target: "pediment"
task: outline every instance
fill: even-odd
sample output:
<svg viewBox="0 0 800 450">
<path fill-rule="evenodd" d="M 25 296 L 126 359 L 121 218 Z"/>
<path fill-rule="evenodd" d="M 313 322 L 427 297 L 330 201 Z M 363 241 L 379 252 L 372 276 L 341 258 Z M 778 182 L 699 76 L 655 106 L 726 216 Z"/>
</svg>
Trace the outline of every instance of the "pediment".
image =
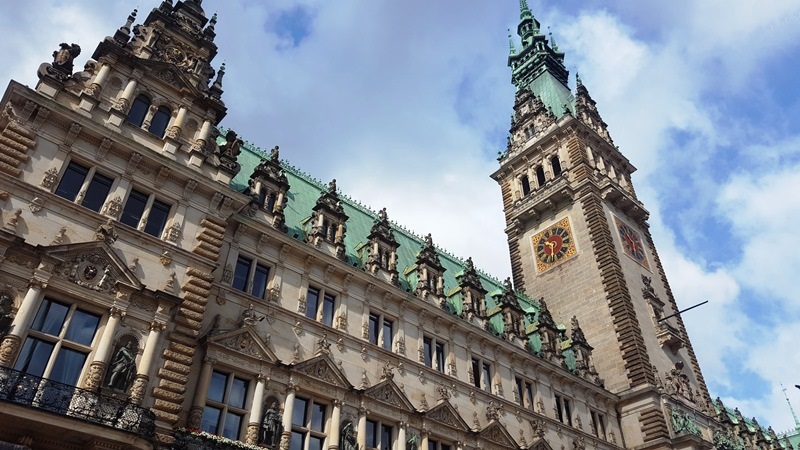
<svg viewBox="0 0 800 450">
<path fill-rule="evenodd" d="M 528 450 L 553 450 L 553 449 L 549 444 L 549 443 L 542 438 L 540 438 L 535 442 L 530 445 L 527 449 Z"/>
<path fill-rule="evenodd" d="M 178 90 L 187 90 L 192 96 L 203 97 L 203 93 L 195 86 L 194 82 L 190 79 L 172 64 L 165 62 L 153 60 L 139 60 L 137 63 L 148 71 L 150 76 L 154 79 L 164 83 Z"/>
<path fill-rule="evenodd" d="M 115 294 L 119 291 L 120 285 L 124 285 L 134 290 L 139 290 L 144 287 L 137 275 L 130 270 L 114 249 L 103 241 L 86 242 L 45 247 L 43 253 L 54 265 L 53 273 L 79 286 L 99 292 L 111 294 Z"/>
<path fill-rule="evenodd" d="M 394 407 L 407 411 L 413 411 L 414 407 L 406 396 L 393 380 L 387 379 L 380 383 L 365 390 L 364 393 L 365 396 Z"/>
<path fill-rule="evenodd" d="M 495 420 L 489 423 L 483 430 L 479 432 L 479 436 L 507 448 L 518 448 L 519 444 L 514 439 L 507 430 L 500 422 Z"/>
<path fill-rule="evenodd" d="M 461 431 L 470 431 L 469 425 L 463 420 L 452 404 L 448 401 L 444 401 L 431 409 L 425 414 L 425 417 L 439 423 Z"/>
<path fill-rule="evenodd" d="M 295 366 L 292 371 L 333 386 L 348 389 L 352 387 L 347 378 L 328 355 L 323 354 L 300 363 Z"/>
<path fill-rule="evenodd" d="M 214 335 L 207 337 L 207 344 L 210 346 L 217 346 L 260 361 L 267 361 L 274 362 L 278 360 L 277 356 L 271 351 L 267 345 L 249 325 L 241 328 L 219 334 Z"/>
</svg>

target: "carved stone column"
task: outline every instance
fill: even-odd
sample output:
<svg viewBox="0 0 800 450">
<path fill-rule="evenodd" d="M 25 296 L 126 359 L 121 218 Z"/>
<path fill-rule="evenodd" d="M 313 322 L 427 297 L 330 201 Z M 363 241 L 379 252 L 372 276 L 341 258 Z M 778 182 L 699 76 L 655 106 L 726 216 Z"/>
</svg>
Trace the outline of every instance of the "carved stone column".
<svg viewBox="0 0 800 450">
<path fill-rule="evenodd" d="M 138 84 L 137 80 L 132 78 L 128 82 L 121 95 L 117 100 L 114 106 L 114 108 L 123 113 L 127 113 L 128 109 L 131 105 L 131 100 L 136 88 Z"/>
<path fill-rule="evenodd" d="M 261 423 L 264 391 L 265 390 L 266 378 L 264 375 L 259 375 L 251 400 L 250 421 L 247 428 L 246 437 L 246 443 L 252 445 L 258 445 L 258 435 Z"/>
<path fill-rule="evenodd" d="M 0 366 L 5 367 L 10 367 L 13 363 L 19 350 L 22 335 L 36 312 L 41 299 L 41 292 L 46 286 L 46 282 L 38 278 L 33 278 L 29 284 L 29 288 L 15 316 L 9 331 L 0 345 Z"/>
<path fill-rule="evenodd" d="M 398 433 L 398 444 L 397 448 L 400 450 L 405 450 L 406 444 L 406 436 L 407 422 L 399 422 Z M 422 450 L 428 450 L 427 449 Z"/>
<path fill-rule="evenodd" d="M 357 431 L 357 443 L 359 449 L 366 449 L 366 422 L 367 410 L 363 406 L 359 408 L 358 422 Z"/>
<path fill-rule="evenodd" d="M 130 392 L 130 396 L 129 401 L 135 404 L 140 404 L 143 398 L 147 384 L 149 381 L 149 375 L 158 349 L 158 345 L 161 332 L 166 329 L 166 323 L 155 321 L 151 324 L 151 328 L 145 344 L 144 352 L 140 361 L 136 377 L 133 382 Z"/>
<path fill-rule="evenodd" d="M 333 408 L 331 416 L 330 438 L 329 441 L 330 443 L 328 447 L 329 450 L 338 450 L 339 446 L 340 436 L 340 424 L 341 408 L 343 403 L 342 400 L 336 399 L 333 402 Z"/>
<path fill-rule="evenodd" d="M 174 140 L 179 137 L 186 117 L 187 112 L 187 108 L 185 106 L 181 106 L 179 109 L 175 119 L 172 126 L 167 130 L 167 137 Z"/>
<path fill-rule="evenodd" d="M 208 391 L 213 371 L 213 367 L 216 362 L 214 359 L 206 357 L 203 361 L 203 364 L 195 393 L 193 405 L 190 411 L 188 421 L 188 427 L 196 429 L 200 428 Z"/>
<path fill-rule="evenodd" d="M 110 72 L 111 68 L 109 64 L 103 63 L 90 85 L 85 92 L 89 95 L 96 98 L 99 97 L 100 92 L 104 83 Z"/>
<path fill-rule="evenodd" d="M 291 380 L 287 387 L 287 391 L 282 420 L 283 429 L 280 442 L 280 450 L 288 450 L 290 442 L 291 436 L 292 420 L 293 410 L 297 388 L 297 385 Z"/>
<path fill-rule="evenodd" d="M 429 431 L 427 428 L 423 428 L 420 432 L 421 438 L 421 444 L 419 448 L 421 450 L 428 450 L 429 442 Z"/>
<path fill-rule="evenodd" d="M 100 341 L 95 352 L 94 360 L 91 362 L 83 383 L 83 388 L 95 391 L 100 388 L 106 369 L 113 344 L 113 338 L 119 324 L 120 319 L 126 312 L 117 306 L 112 306 L 109 312 L 109 317 Z"/>
</svg>

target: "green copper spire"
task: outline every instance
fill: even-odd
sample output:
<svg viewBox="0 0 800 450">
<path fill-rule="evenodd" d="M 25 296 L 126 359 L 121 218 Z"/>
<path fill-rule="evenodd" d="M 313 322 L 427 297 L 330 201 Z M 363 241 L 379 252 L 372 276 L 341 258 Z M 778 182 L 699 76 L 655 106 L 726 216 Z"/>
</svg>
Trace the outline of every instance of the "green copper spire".
<svg viewBox="0 0 800 450">
<path fill-rule="evenodd" d="M 520 5 L 520 19 L 531 18 L 533 17 L 532 13 L 527 3 L 527 0 L 521 0 L 519 1 Z"/>
<path fill-rule="evenodd" d="M 508 29 L 509 50 L 511 56 L 516 54 L 516 51 L 512 37 L 510 29 Z"/>
<path fill-rule="evenodd" d="M 527 3 L 527 0 L 520 0 L 520 22 L 517 29 L 519 35 L 522 41 L 522 49 L 528 46 L 532 43 L 534 35 L 539 32 L 539 24 L 534 17 Z"/>
<path fill-rule="evenodd" d="M 550 28 L 548 25 L 548 31 L 550 42 L 550 44 L 552 48 L 555 52 L 558 52 L 558 47 L 553 36 L 552 31 L 551 33 Z"/>
</svg>

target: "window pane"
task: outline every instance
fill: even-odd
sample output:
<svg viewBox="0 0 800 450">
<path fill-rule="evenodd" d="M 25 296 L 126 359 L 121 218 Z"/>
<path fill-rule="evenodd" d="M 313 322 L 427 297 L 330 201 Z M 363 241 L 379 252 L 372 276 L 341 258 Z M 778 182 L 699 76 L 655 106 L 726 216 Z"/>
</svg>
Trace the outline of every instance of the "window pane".
<svg viewBox="0 0 800 450">
<path fill-rule="evenodd" d="M 84 345 L 91 345 L 101 317 L 77 309 L 72 316 L 64 339 Z"/>
<path fill-rule="evenodd" d="M 239 436 L 240 427 L 242 420 L 242 415 L 237 414 L 229 412 L 225 416 L 225 421 L 222 436 L 231 439 L 238 440 Z"/>
<path fill-rule="evenodd" d="M 128 122 L 136 126 L 141 126 L 144 120 L 150 105 L 150 100 L 146 97 L 140 94 L 134 101 L 129 112 L 128 117 Z"/>
<path fill-rule="evenodd" d="M 147 222 L 144 229 L 145 233 L 149 234 L 155 237 L 160 238 L 167 222 L 171 206 L 170 205 L 155 199 L 149 212 Z"/>
<path fill-rule="evenodd" d="M 221 413 L 220 409 L 210 406 L 205 406 L 203 416 L 200 429 L 209 433 L 213 434 L 217 434 L 218 424 L 219 426 L 220 413 Z"/>
<path fill-rule="evenodd" d="M 428 444 L 428 450 L 437 450 L 438 442 L 434 440 L 429 439 Z"/>
<path fill-rule="evenodd" d="M 311 436 L 309 440 L 309 445 L 308 450 L 322 450 L 324 441 L 324 438 L 321 437 Z"/>
<path fill-rule="evenodd" d="M 294 406 L 292 412 L 292 424 L 303 427 L 307 426 L 307 419 L 306 415 L 308 400 L 296 397 L 295 399 Z"/>
<path fill-rule="evenodd" d="M 33 375 L 41 377 L 43 374 L 50 357 L 54 344 L 29 337 L 26 339 L 19 357 L 13 369 Z"/>
<path fill-rule="evenodd" d="M 304 450 L 305 434 L 296 431 L 292 431 L 290 443 L 290 450 Z"/>
<path fill-rule="evenodd" d="M 148 129 L 149 132 L 159 137 L 163 137 L 171 116 L 171 111 L 167 108 L 161 105 L 157 110 L 152 119 L 150 127 Z"/>
<path fill-rule="evenodd" d="M 232 383 L 231 390 L 228 400 L 228 404 L 234 407 L 239 408 L 244 408 L 246 399 L 246 395 L 248 383 L 247 381 L 235 377 Z"/>
<path fill-rule="evenodd" d="M 476 359 L 472 358 L 472 369 L 474 382 L 474 386 L 481 388 L 481 379 L 480 362 Z"/>
<path fill-rule="evenodd" d="M 373 344 L 378 344 L 378 327 L 379 317 L 374 314 L 369 314 L 369 342 Z"/>
<path fill-rule="evenodd" d="M 440 450 L 451 450 L 451 446 L 446 444 L 442 444 Z"/>
<path fill-rule="evenodd" d="M 393 332 L 393 324 L 391 321 L 384 319 L 383 324 L 383 348 L 390 351 L 392 350 Z"/>
<path fill-rule="evenodd" d="M 224 398 L 224 394 L 226 386 L 227 380 L 227 376 L 218 372 L 213 372 L 208 392 L 207 399 L 217 402 L 222 403 Z"/>
<path fill-rule="evenodd" d="M 371 420 L 367 420 L 366 425 L 366 438 L 365 442 L 367 447 L 373 448 L 377 447 L 377 432 L 376 434 L 377 423 Z"/>
<path fill-rule="evenodd" d="M 491 370 L 489 364 L 484 363 L 483 366 L 483 377 L 484 387 L 485 391 L 490 392 L 491 392 Z"/>
<path fill-rule="evenodd" d="M 424 358 L 424 362 L 427 367 L 432 367 L 432 342 L 430 338 L 423 338 Z"/>
<path fill-rule="evenodd" d="M 385 425 L 381 425 L 381 442 L 380 444 L 381 450 L 392 450 L 392 427 Z"/>
<path fill-rule="evenodd" d="M 319 302 L 319 290 L 313 288 L 309 288 L 306 298 L 306 317 L 316 320 L 318 310 Z"/>
<path fill-rule="evenodd" d="M 60 334 L 63 325 L 69 308 L 65 305 L 53 301 L 45 298 L 42 303 L 38 311 L 31 328 L 44 333 L 56 336 Z"/>
<path fill-rule="evenodd" d="M 89 184 L 88 188 L 81 205 L 94 211 L 99 212 L 103 205 L 111 188 L 113 181 L 111 178 L 96 173 Z"/>
<path fill-rule="evenodd" d="M 134 228 L 137 228 L 141 220 L 149 196 L 135 190 L 132 190 L 124 207 L 120 222 Z"/>
<path fill-rule="evenodd" d="M 324 431 L 324 423 L 326 407 L 325 405 L 314 403 L 312 407 L 312 414 L 310 428 L 316 431 Z"/>
<path fill-rule="evenodd" d="M 266 290 L 270 271 L 269 267 L 259 264 L 256 267 L 253 279 L 252 295 L 253 295 L 259 298 L 265 298 Z"/>
<path fill-rule="evenodd" d="M 55 192 L 58 195 L 70 201 L 74 201 L 83 183 L 88 172 L 88 169 L 73 162 L 68 165 L 68 166 L 64 173 L 60 182 Z"/>
<path fill-rule="evenodd" d="M 76 385 L 85 362 L 87 355 L 78 351 L 62 347 L 57 354 L 55 363 L 48 377 L 51 380 L 70 385 Z"/>
<path fill-rule="evenodd" d="M 240 256 L 237 260 L 232 286 L 235 289 L 242 291 L 246 291 L 247 282 L 249 275 L 250 269 L 252 264 L 252 260 L 246 257 Z"/>
<path fill-rule="evenodd" d="M 436 353 L 437 367 L 438 371 L 444 373 L 445 367 L 445 357 L 444 344 L 437 343 L 436 348 Z"/>
<path fill-rule="evenodd" d="M 335 300 L 333 296 L 325 295 L 323 303 L 322 318 L 322 323 L 331 326 L 333 323 L 333 318 L 334 306 Z"/>
</svg>

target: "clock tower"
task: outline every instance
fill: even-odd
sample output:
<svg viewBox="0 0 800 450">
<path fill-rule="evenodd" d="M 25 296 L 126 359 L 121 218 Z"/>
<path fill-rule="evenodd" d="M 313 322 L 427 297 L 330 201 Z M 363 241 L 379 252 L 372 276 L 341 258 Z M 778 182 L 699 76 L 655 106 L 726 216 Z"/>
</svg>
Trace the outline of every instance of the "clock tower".
<svg viewBox="0 0 800 450">
<path fill-rule="evenodd" d="M 543 35 L 525 0 L 521 0 L 518 33 L 522 41 L 518 50 L 511 40 L 508 62 L 517 89 L 507 150 L 499 158 L 500 167 L 492 176 L 501 186 L 514 285 L 532 298 L 544 298 L 557 322 L 563 323 L 576 316 L 592 346 L 596 368 L 609 390 L 620 395 L 621 418 L 627 445 L 648 448 L 675 448 L 676 442 L 668 443 L 670 436 L 663 394 L 697 411 L 708 411 L 709 395 L 680 315 L 671 317 L 678 310 L 646 222 L 649 214 L 637 197 L 630 178 L 635 168 L 615 145 L 587 89 L 578 77 L 574 94 L 569 87 L 563 52 L 559 51 L 552 37 Z"/>
</svg>

